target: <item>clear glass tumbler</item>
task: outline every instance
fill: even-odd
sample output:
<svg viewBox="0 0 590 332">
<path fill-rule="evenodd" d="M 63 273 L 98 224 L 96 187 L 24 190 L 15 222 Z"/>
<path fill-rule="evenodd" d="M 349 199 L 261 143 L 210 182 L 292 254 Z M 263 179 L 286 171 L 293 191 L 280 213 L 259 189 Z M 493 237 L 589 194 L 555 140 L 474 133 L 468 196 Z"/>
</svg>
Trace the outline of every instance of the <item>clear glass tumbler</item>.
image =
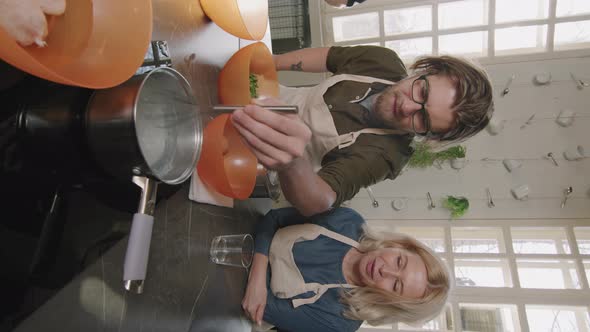
<svg viewBox="0 0 590 332">
<path fill-rule="evenodd" d="M 210 260 L 217 264 L 240 267 L 248 268 L 251 264 L 254 253 L 254 242 L 252 236 L 249 234 L 241 234 L 237 235 L 224 235 L 215 237 L 212 241 L 210 251 Z"/>
</svg>

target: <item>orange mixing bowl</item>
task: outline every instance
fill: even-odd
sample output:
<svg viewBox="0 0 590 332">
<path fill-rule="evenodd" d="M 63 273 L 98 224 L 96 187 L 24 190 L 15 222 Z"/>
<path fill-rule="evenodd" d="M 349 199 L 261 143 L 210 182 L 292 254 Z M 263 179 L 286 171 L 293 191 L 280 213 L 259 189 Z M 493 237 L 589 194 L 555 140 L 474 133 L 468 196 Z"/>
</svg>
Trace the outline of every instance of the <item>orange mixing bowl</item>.
<svg viewBox="0 0 590 332">
<path fill-rule="evenodd" d="M 261 40 L 265 34 L 268 24 L 268 0 L 200 0 L 203 9 L 206 15 L 220 27 L 227 32 L 240 38 L 251 40 Z"/>
<path fill-rule="evenodd" d="M 275 97 L 279 96 L 279 89 L 278 78 L 274 62 L 271 53 L 264 43 L 258 42 L 240 49 L 232 56 L 221 71 L 218 80 L 218 94 L 220 102 L 225 105 L 243 105 L 250 104 L 251 97 L 250 92 L 250 85 L 249 74 L 255 74 L 258 78 L 258 87 L 257 91 L 259 96 Z"/>
<path fill-rule="evenodd" d="M 246 144 L 242 140 L 240 135 L 231 122 L 230 118 L 230 114 L 222 114 L 211 121 L 204 130 L 203 135 L 203 141 L 201 153 L 199 161 L 197 165 L 198 174 L 203 182 L 218 192 L 226 196 L 243 200 L 248 198 L 254 189 L 256 180 L 257 170 L 257 159 Z"/>
<path fill-rule="evenodd" d="M 67 1 L 66 14 L 49 18 L 49 32 L 46 47 L 42 48 L 35 46 L 22 47 L 0 27 L 0 59 L 30 74 L 59 83 L 98 89 L 112 87 L 122 83 L 132 76 L 142 63 L 151 39 L 152 27 L 152 11 L 151 0 L 103 0 L 99 1 L 87 0 Z"/>
</svg>

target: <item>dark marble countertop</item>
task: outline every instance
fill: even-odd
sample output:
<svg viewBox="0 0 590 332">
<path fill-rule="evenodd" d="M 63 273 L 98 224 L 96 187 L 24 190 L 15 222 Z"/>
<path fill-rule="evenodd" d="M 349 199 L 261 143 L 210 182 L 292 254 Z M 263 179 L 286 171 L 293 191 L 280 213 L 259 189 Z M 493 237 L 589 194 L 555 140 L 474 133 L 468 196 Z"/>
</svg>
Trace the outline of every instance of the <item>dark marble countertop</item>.
<svg viewBox="0 0 590 332">
<path fill-rule="evenodd" d="M 184 184 L 178 192 L 168 199 L 159 203 L 156 210 L 146 282 L 143 294 L 135 294 L 124 291 L 122 278 L 124 257 L 127 243 L 126 238 L 116 245 L 22 323 L 15 331 L 243 331 L 250 331 L 251 325 L 243 316 L 240 303 L 244 294 L 247 277 L 247 269 L 217 265 L 209 261 L 209 249 L 212 238 L 218 235 L 229 234 L 252 233 L 256 222 L 260 216 L 253 204 L 247 201 L 233 209 L 195 203 L 188 200 L 188 184 Z"/>
</svg>

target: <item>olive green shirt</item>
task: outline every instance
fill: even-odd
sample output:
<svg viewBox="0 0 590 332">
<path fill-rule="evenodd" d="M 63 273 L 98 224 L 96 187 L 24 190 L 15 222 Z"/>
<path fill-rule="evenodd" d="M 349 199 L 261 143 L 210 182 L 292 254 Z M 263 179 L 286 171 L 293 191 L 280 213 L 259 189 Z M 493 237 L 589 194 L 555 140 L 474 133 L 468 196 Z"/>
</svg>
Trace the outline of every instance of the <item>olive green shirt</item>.
<svg viewBox="0 0 590 332">
<path fill-rule="evenodd" d="M 322 161 L 322 167 L 318 174 L 336 192 L 337 196 L 334 206 L 339 206 L 342 202 L 353 198 L 361 188 L 372 185 L 385 179 L 394 179 L 407 162 L 413 151 L 410 146 L 412 135 L 387 135 L 361 134 L 353 145 L 342 149 L 335 148 L 325 155 Z M 344 74 L 362 75 L 396 82 L 407 77 L 407 71 L 403 63 L 395 52 L 387 48 L 372 46 L 356 46 L 354 47 L 332 47 L 329 51 L 327 61 L 327 69 L 335 75 Z M 381 127 L 379 123 L 375 123 L 369 115 L 370 111 L 359 103 L 350 101 L 361 101 L 370 87 L 371 90 L 367 96 L 380 92 L 388 86 L 380 83 L 369 84 L 352 81 L 341 81 L 328 89 L 324 95 L 324 99 L 330 110 L 338 133 L 343 134 L 367 128 L 377 128 Z"/>
</svg>

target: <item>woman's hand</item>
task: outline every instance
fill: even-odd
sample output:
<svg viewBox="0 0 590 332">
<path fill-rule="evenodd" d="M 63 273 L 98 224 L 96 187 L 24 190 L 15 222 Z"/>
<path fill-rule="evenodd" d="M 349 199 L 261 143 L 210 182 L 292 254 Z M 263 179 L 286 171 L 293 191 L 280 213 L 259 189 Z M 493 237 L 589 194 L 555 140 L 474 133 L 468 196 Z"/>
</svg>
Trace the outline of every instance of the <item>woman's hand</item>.
<svg viewBox="0 0 590 332">
<path fill-rule="evenodd" d="M 64 13 L 66 6 L 66 0 L 0 0 L 0 26 L 22 46 L 27 46 L 34 43 L 41 47 L 46 45 L 44 41 L 48 33 L 48 29 L 46 15 L 60 15 Z"/>
<path fill-rule="evenodd" d="M 232 122 L 251 148 L 260 163 L 268 169 L 277 170 L 283 170 L 288 168 L 297 160 L 303 157 L 306 146 L 310 140 L 312 135 L 311 131 L 298 115 L 294 114 L 279 114 L 254 104 L 245 106 L 243 110 L 238 110 L 233 113 L 232 118 Z M 267 105 L 282 105 L 283 103 L 275 99 L 255 100 L 255 102 Z"/>
<path fill-rule="evenodd" d="M 245 295 L 242 301 L 242 307 L 244 310 L 247 317 L 252 321 L 259 325 L 261 325 L 267 300 L 266 275 L 266 270 L 268 262 L 268 257 L 256 252 L 252 265 L 247 286 Z"/>
<path fill-rule="evenodd" d="M 250 278 L 247 287 L 245 295 L 242 301 L 242 307 L 245 312 L 247 317 L 256 324 L 260 325 L 262 321 L 267 299 L 267 291 L 266 284 L 265 280 L 257 280 Z"/>
</svg>

